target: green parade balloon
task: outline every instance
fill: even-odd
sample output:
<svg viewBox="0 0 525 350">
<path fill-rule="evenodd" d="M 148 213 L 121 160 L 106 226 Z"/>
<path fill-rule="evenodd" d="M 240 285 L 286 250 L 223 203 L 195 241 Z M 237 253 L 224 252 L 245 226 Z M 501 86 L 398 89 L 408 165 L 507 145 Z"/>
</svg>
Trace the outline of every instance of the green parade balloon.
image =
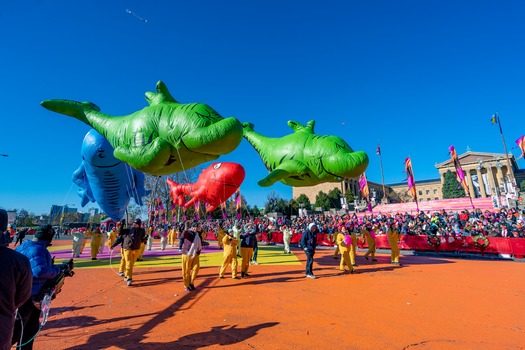
<svg viewBox="0 0 525 350">
<path fill-rule="evenodd" d="M 142 172 L 154 175 L 166 175 L 185 170 L 215 159 L 222 155 L 232 152 L 241 142 L 244 128 L 236 118 L 224 118 L 208 105 L 200 103 L 181 104 L 174 99 L 163 82 L 159 81 L 156 86 L 156 93 L 146 92 L 146 98 L 150 106 L 126 116 L 111 116 L 101 113 L 99 107 L 92 103 L 67 100 L 47 100 L 40 103 L 45 109 L 73 117 L 89 125 L 105 137 L 114 149 L 114 156 Z"/>
<path fill-rule="evenodd" d="M 271 138 L 263 136 L 255 132 L 251 123 L 243 123 L 244 131 L 244 136 L 257 152 L 270 173 L 258 182 L 260 186 L 265 187 L 270 186 L 279 181 L 287 185 L 298 187 L 311 186 L 327 182 L 339 182 L 346 178 L 353 178 L 358 176 L 366 170 L 369 160 L 367 154 L 362 151 L 354 152 L 346 142 L 340 137 L 328 135 L 323 136 L 314 134 L 315 121 L 311 120 L 305 126 L 295 121 L 287 121 L 294 132 L 281 138 Z"/>
</svg>

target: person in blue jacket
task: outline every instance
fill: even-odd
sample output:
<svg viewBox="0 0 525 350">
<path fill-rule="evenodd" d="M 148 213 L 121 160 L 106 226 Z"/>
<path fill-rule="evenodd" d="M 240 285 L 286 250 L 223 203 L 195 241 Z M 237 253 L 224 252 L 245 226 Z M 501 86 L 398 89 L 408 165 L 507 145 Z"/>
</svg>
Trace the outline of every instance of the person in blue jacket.
<svg viewBox="0 0 525 350">
<path fill-rule="evenodd" d="M 306 277 L 314 279 L 316 278 L 313 272 L 312 265 L 313 267 L 313 259 L 317 243 L 317 238 L 316 236 L 318 232 L 318 226 L 314 223 L 310 223 L 307 230 L 303 232 L 301 240 L 301 246 L 305 252 L 307 258 L 306 267 Z"/>
<path fill-rule="evenodd" d="M 26 344 L 19 349 L 25 350 L 32 349 L 35 335 L 39 332 L 39 328 L 40 322 L 39 318 L 41 310 L 37 308 L 33 302 L 33 299 L 40 299 L 40 292 L 45 283 L 50 279 L 56 278 L 61 271 L 60 265 L 55 266 L 47 247 L 51 245 L 55 232 L 51 225 L 39 226 L 32 241 L 27 240 L 21 245 L 16 248 L 16 251 L 28 258 L 30 263 L 33 276 L 31 296 L 18 310 L 19 319 L 15 320 L 15 327 L 13 337 L 13 344 L 19 342 L 21 337 L 21 345 Z"/>
</svg>

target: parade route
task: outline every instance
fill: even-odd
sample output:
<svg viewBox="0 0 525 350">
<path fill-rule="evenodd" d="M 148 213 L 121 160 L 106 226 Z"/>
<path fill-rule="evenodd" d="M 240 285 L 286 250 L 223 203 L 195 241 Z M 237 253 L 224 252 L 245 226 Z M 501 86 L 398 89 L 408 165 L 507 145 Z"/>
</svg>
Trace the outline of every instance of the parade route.
<svg viewBox="0 0 525 350">
<path fill-rule="evenodd" d="M 197 291 L 185 292 L 182 284 L 179 252 L 171 247 L 161 254 L 146 251 L 143 262 L 138 262 L 135 269 L 133 286 L 128 287 L 117 274 L 119 255 L 113 256 L 111 267 L 108 258 L 90 261 L 87 246 L 81 258 L 76 260 L 75 276 L 67 279 L 63 290 L 53 302 L 49 320 L 35 342 L 35 349 L 217 349 L 221 348 L 246 349 L 522 349 L 525 342 L 525 279 L 525 263 L 506 261 L 470 260 L 422 256 L 402 256 L 402 267 L 390 266 L 390 255 L 380 254 L 376 263 L 364 259 L 362 253 L 358 254 L 356 274 L 340 274 L 338 268 L 339 261 L 332 258 L 333 250 L 318 250 L 315 257 L 314 270 L 318 278 L 314 280 L 304 277 L 304 253 L 295 248 L 292 255 L 284 255 L 280 246 L 262 246 L 259 252 L 259 265 L 251 266 L 249 279 L 233 280 L 227 269 L 226 279 L 218 279 L 218 268 L 222 254 L 213 243 L 201 256 L 201 269 L 196 281 Z M 70 243 L 66 240 L 56 240 L 52 249 L 52 256 L 65 255 Z"/>
</svg>

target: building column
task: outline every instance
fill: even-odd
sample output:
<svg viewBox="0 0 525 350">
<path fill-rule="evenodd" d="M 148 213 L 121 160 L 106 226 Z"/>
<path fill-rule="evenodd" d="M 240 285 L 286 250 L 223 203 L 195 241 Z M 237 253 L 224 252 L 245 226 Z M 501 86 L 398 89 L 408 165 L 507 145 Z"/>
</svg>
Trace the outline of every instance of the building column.
<svg viewBox="0 0 525 350">
<path fill-rule="evenodd" d="M 498 192 L 501 194 L 501 189 L 499 185 L 500 184 L 502 180 L 500 179 L 504 178 L 503 174 L 502 169 L 501 167 L 497 167 L 496 178 L 498 188 Z M 505 183 L 504 179 L 503 182 L 504 183 Z"/>
<path fill-rule="evenodd" d="M 491 173 L 486 175 L 488 175 L 488 180 L 489 184 L 491 187 L 491 196 L 493 196 L 497 195 L 498 192 L 497 191 L 494 179 L 494 167 L 491 166 L 488 170 Z"/>
<path fill-rule="evenodd" d="M 476 172 L 478 177 L 478 182 L 480 186 L 480 190 L 482 198 L 488 197 L 487 196 L 485 189 L 485 188 L 482 177 L 481 170 L 477 169 L 476 168 Z"/>
<path fill-rule="evenodd" d="M 470 169 L 467 169 L 466 172 L 467 178 L 467 182 L 470 189 L 470 194 L 471 198 L 476 198 L 475 193 L 475 189 L 472 181 Z"/>
</svg>

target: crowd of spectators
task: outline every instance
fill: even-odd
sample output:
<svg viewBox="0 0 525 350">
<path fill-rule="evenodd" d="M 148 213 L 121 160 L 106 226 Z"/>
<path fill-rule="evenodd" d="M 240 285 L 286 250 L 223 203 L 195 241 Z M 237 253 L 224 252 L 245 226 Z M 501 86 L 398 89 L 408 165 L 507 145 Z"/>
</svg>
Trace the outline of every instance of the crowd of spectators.
<svg viewBox="0 0 525 350">
<path fill-rule="evenodd" d="M 282 226 L 286 225 L 291 228 L 293 233 L 303 233 L 311 222 L 318 225 L 320 233 L 332 234 L 337 232 L 338 228 L 342 225 L 358 230 L 363 226 L 377 225 L 379 231 L 387 232 L 387 227 L 393 225 L 401 234 L 412 235 L 427 235 L 434 234 L 440 236 L 473 236 L 480 235 L 491 237 L 525 238 L 525 211 L 513 208 L 496 211 L 483 211 L 479 209 L 456 211 L 448 211 L 444 210 L 431 212 L 422 211 L 417 214 L 401 213 L 368 213 L 364 215 L 351 214 L 339 215 L 312 215 L 301 217 L 272 219 L 274 218 L 257 218 L 257 224 L 260 232 L 266 232 L 279 231 Z M 225 228 L 233 226 L 237 221 L 233 220 L 218 221 L 217 220 L 203 221 L 203 227 L 210 232 L 216 232 L 219 225 Z M 245 218 L 239 222 L 242 226 L 255 218 Z"/>
</svg>

